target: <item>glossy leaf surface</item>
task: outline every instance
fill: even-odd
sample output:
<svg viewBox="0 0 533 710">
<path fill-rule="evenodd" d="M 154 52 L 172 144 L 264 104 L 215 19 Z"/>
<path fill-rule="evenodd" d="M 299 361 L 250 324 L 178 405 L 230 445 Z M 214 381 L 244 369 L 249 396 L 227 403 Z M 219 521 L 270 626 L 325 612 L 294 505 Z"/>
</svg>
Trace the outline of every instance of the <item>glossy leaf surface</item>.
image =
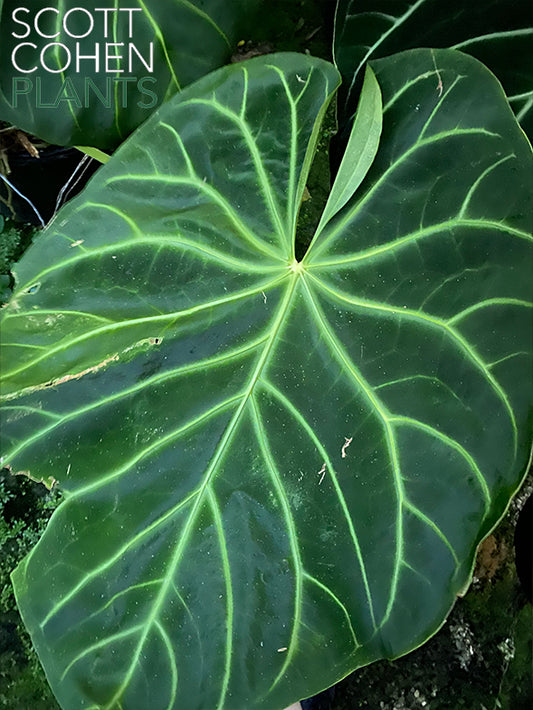
<svg viewBox="0 0 533 710">
<path fill-rule="evenodd" d="M 235 49 L 241 31 L 258 4 L 258 0 L 181 0 L 172 3 L 159 0 L 133 0 L 123 6 L 114 2 L 91 3 L 71 0 L 52 2 L 34 2 L 25 8 L 17 0 L 3 0 L 0 5 L 0 118 L 54 144 L 65 145 L 86 145 L 106 150 L 115 148 L 163 102 L 184 87 L 227 62 Z"/>
<path fill-rule="evenodd" d="M 530 450 L 531 392 L 531 151 L 494 77 L 476 61 L 457 52 L 418 50 L 372 64 L 383 98 L 383 128 L 378 153 L 355 195 L 318 235 L 301 263 L 294 261 L 295 223 L 321 118 L 338 77 L 328 63 L 296 55 L 274 55 L 222 70 L 184 91 L 159 110 L 117 153 L 24 256 L 17 270 L 18 288 L 3 317 L 3 455 L 14 470 L 56 479 L 67 495 L 36 548 L 14 573 L 17 601 L 56 695 L 65 710 L 278 709 L 316 692 L 373 659 L 397 656 L 422 643 L 438 628 L 469 576 L 476 546 L 502 514 L 525 469 Z"/>
<path fill-rule="evenodd" d="M 346 118 L 353 113 L 364 66 L 367 61 L 416 47 L 452 47 L 474 56 L 484 63 L 500 80 L 516 115 L 530 141 L 533 137 L 533 75 L 531 57 L 531 48 L 533 41 L 533 16 L 530 0 L 490 0 L 480 3 L 468 3 L 463 0 L 367 0 L 338 0 L 336 13 L 334 47 L 335 60 L 344 80 L 341 92 L 341 102 Z"/>
</svg>

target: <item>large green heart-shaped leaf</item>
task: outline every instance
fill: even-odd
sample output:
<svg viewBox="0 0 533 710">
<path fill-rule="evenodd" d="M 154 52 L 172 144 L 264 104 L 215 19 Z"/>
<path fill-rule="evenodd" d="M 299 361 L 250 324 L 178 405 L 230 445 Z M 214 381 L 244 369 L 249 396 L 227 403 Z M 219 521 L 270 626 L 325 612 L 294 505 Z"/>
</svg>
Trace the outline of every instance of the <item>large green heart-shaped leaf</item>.
<svg viewBox="0 0 533 710">
<path fill-rule="evenodd" d="M 528 136 L 533 139 L 533 75 L 531 59 L 531 47 L 533 39 L 533 18 L 530 0 L 487 0 L 481 3 L 469 3 L 460 0 L 338 0 L 335 21 L 334 51 L 336 63 L 345 81 L 341 91 L 343 112 L 348 116 L 354 112 L 363 67 L 368 60 L 416 47 L 453 47 L 469 54 L 484 62 L 501 81 L 517 117 Z"/>
<path fill-rule="evenodd" d="M 227 62 L 235 47 L 244 23 L 258 4 L 258 0 L 180 0 L 171 3 L 158 0 L 134 0 L 121 7 L 117 2 L 90 3 L 77 0 L 33 2 L 30 8 L 23 7 L 17 0 L 0 0 L 0 118 L 55 144 L 94 146 L 105 150 L 115 148 L 160 104 L 182 88 Z"/>
<path fill-rule="evenodd" d="M 366 158 L 354 161 L 354 177 L 345 165 L 313 244 L 300 262 L 293 253 L 297 215 L 322 115 L 338 79 L 336 69 L 322 61 L 296 55 L 275 55 L 217 71 L 163 106 L 118 152 L 27 252 L 17 268 L 18 289 L 3 314 L 4 461 L 31 476 L 57 479 L 66 496 L 33 552 L 13 573 L 17 601 L 58 700 L 65 710 L 274 709 L 314 693 L 375 658 L 399 656 L 420 644 L 437 629 L 468 580 L 477 544 L 502 515 L 525 470 L 530 448 L 532 370 L 530 205 L 533 156 L 495 78 L 479 62 L 457 52 L 417 50 L 373 63 L 378 83 L 369 70 L 348 152 L 356 157 L 358 143 Z M 381 138 L 372 126 L 383 93 Z"/>
</svg>

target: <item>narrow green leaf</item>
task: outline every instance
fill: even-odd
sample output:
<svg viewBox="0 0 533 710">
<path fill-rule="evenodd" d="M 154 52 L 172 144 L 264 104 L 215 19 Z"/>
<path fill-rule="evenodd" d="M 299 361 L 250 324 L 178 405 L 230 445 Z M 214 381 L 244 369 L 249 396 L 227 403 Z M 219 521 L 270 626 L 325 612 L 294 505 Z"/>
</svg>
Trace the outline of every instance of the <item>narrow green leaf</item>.
<svg viewBox="0 0 533 710">
<path fill-rule="evenodd" d="M 98 161 L 103 164 L 107 163 L 111 157 L 108 154 L 96 148 L 85 146 L 75 146 L 79 151 Z"/>
<path fill-rule="evenodd" d="M 367 66 L 364 82 L 359 101 L 357 110 L 346 149 L 329 197 L 317 229 L 317 236 L 332 217 L 340 211 L 354 194 L 366 175 L 377 153 L 382 127 L 382 105 L 380 88 L 371 67 Z"/>
</svg>

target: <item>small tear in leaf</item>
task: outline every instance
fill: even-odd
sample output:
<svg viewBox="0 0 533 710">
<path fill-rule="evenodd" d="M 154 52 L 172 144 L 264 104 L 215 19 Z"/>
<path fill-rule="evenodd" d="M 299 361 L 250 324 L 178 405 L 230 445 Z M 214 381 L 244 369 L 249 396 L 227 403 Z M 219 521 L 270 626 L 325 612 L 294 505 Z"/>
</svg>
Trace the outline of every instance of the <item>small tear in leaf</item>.
<svg viewBox="0 0 533 710">
<path fill-rule="evenodd" d="M 318 475 L 321 475 L 318 485 L 321 485 L 326 473 L 326 463 L 324 462 L 322 466 L 322 467 L 318 473 Z"/>
<path fill-rule="evenodd" d="M 279 653 L 287 651 L 287 647 L 282 647 L 278 649 L 277 650 L 278 654 Z"/>
<path fill-rule="evenodd" d="M 79 246 L 85 242 L 83 241 L 85 240 L 81 239 L 70 244 L 70 248 L 76 247 Z"/>
</svg>

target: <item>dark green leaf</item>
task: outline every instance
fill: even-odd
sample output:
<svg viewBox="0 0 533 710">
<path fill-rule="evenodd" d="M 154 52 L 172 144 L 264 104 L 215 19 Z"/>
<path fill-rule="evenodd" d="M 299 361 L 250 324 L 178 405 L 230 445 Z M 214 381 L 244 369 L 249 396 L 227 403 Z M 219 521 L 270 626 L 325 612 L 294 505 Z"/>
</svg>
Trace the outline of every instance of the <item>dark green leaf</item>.
<svg viewBox="0 0 533 710">
<path fill-rule="evenodd" d="M 341 90 L 343 113 L 346 118 L 353 113 L 364 66 L 366 61 L 416 47 L 450 47 L 459 49 L 481 60 L 500 80 L 517 117 L 528 136 L 533 138 L 533 74 L 531 58 L 531 48 L 533 40 L 533 18 L 530 0 L 488 0 L 484 2 L 467 2 L 461 0 L 338 0 L 335 24 L 334 53 L 336 62 L 345 83 Z"/>
<path fill-rule="evenodd" d="M 258 4 L 258 0 L 180 0 L 170 3 L 159 0 L 134 0 L 121 7 L 116 3 L 60 2 L 34 2 L 26 9 L 16 0 L 5 0 L 0 5 L 0 118 L 52 143 L 62 145 L 86 145 L 106 150 L 115 148 L 161 103 L 187 85 L 227 62 L 234 50 L 244 23 Z"/>
<path fill-rule="evenodd" d="M 397 656 L 423 643 L 440 625 L 469 578 L 477 544 L 498 520 L 521 480 L 530 453 L 532 408 L 531 237 L 532 153 L 494 77 L 478 62 L 458 52 L 417 50 L 372 63 L 383 97 L 383 130 L 377 155 L 354 197 L 323 228 L 300 264 L 293 259 L 296 219 L 320 121 L 338 76 L 330 64 L 297 55 L 275 55 L 218 71 L 169 101 L 121 148 L 24 256 L 17 270 L 18 289 L 3 315 L 3 455 L 14 470 L 57 479 L 66 496 L 38 545 L 13 574 L 17 600 L 57 698 L 65 710 L 273 709 L 310 695 L 376 658 Z"/>
</svg>

